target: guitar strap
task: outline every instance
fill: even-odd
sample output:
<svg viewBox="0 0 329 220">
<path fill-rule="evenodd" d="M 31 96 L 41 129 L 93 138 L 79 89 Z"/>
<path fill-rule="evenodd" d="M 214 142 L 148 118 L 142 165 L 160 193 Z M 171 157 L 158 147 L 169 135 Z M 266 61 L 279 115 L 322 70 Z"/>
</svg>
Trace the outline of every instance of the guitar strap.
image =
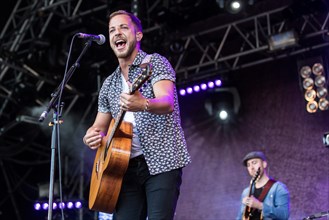
<svg viewBox="0 0 329 220">
<path fill-rule="evenodd" d="M 141 64 L 149 63 L 151 59 L 152 55 L 150 54 L 149 54 L 145 56 Z"/>
<path fill-rule="evenodd" d="M 273 179 L 269 179 L 267 183 L 265 185 L 260 195 L 257 199 L 261 202 L 263 202 L 263 201 L 266 196 L 268 192 L 272 186 L 272 185 L 277 181 Z M 261 212 L 261 214 L 260 219 L 263 220 L 263 212 Z"/>
<path fill-rule="evenodd" d="M 263 202 L 264 199 L 272 186 L 272 185 L 277 181 L 273 179 L 269 179 L 267 183 L 265 185 L 261 193 L 257 199 L 261 202 Z M 261 211 L 260 218 L 262 220 L 263 220 L 263 214 Z M 252 214 L 256 209 L 253 209 L 255 210 L 251 211 Z"/>
<path fill-rule="evenodd" d="M 258 199 L 260 202 L 264 202 L 263 201 L 268 192 L 272 186 L 272 185 L 277 181 L 273 179 L 269 179 L 267 183 L 265 185 Z"/>
</svg>

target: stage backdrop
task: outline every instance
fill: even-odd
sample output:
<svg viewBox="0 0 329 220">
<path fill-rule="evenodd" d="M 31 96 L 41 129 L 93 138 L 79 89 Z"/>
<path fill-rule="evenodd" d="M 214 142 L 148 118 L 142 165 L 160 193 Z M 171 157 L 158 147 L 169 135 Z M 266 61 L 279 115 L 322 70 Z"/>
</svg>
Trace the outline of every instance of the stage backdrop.
<svg viewBox="0 0 329 220">
<path fill-rule="evenodd" d="M 234 86 L 238 89 L 241 99 L 241 106 L 238 117 L 232 125 L 220 125 L 215 119 L 208 116 L 204 108 L 204 100 L 215 95 L 206 93 L 180 97 L 181 115 L 190 153 L 192 157 L 192 163 L 184 169 L 183 180 L 179 202 L 176 212 L 176 220 L 228 220 L 235 219 L 239 208 L 241 191 L 248 186 L 250 179 L 245 168 L 241 162 L 244 155 L 250 151 L 261 150 L 265 152 L 268 158 L 270 176 L 285 183 L 290 191 L 291 201 L 291 212 L 290 219 L 299 220 L 312 214 L 329 210 L 329 148 L 324 147 L 322 141 L 323 132 L 329 131 L 329 111 L 311 114 L 305 111 L 305 103 L 298 79 L 296 59 L 272 62 L 258 67 L 246 69 L 235 74 L 229 74 L 230 86 Z"/>
</svg>

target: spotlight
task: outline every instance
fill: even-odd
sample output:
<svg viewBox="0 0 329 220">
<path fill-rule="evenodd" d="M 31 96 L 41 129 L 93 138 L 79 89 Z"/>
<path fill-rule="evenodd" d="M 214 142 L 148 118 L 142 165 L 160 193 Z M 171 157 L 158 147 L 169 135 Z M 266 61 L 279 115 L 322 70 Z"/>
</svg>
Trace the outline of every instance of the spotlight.
<svg viewBox="0 0 329 220">
<path fill-rule="evenodd" d="M 318 75 L 315 79 L 315 85 L 318 87 L 323 87 L 326 81 L 324 76 L 322 75 Z"/>
<path fill-rule="evenodd" d="M 323 61 L 321 57 L 313 57 L 302 61 L 298 61 L 299 72 L 298 72 L 301 88 L 304 92 L 304 97 L 306 101 L 306 108 L 307 112 L 312 113 L 319 111 L 329 110 L 327 83 L 327 75 L 323 65 Z"/>
<path fill-rule="evenodd" d="M 82 203 L 80 201 L 76 201 L 78 202 L 75 202 L 75 208 L 79 209 L 82 208 Z"/>
<path fill-rule="evenodd" d="M 138 1 L 137 0 L 133 0 L 131 3 L 131 12 L 136 16 L 138 16 Z"/>
<path fill-rule="evenodd" d="M 303 66 L 300 71 L 300 75 L 302 78 L 306 78 L 310 77 L 310 76 L 312 72 L 311 68 L 308 66 Z"/>
<path fill-rule="evenodd" d="M 226 9 L 229 13 L 234 14 L 236 14 L 243 10 L 244 4 L 242 0 L 228 0 L 226 3 Z"/>
<path fill-rule="evenodd" d="M 303 88 L 306 90 L 312 89 L 314 85 L 314 80 L 311 78 L 307 78 L 303 80 Z"/>
<path fill-rule="evenodd" d="M 317 111 L 318 107 L 318 105 L 316 101 L 315 100 L 311 100 L 313 101 L 309 101 L 307 104 L 306 109 L 309 113 L 315 113 Z"/>
<path fill-rule="evenodd" d="M 215 88 L 213 91 L 212 89 L 204 103 L 204 106 L 209 116 L 214 117 L 220 122 L 218 123 L 225 124 L 234 123 L 238 114 L 240 107 L 240 97 L 236 88 L 234 87 L 229 87 L 225 88 Z"/>
<path fill-rule="evenodd" d="M 215 89 L 222 86 L 222 81 L 218 79 L 214 79 L 216 80 L 207 81 L 209 82 L 205 83 L 204 82 L 200 84 L 200 83 L 194 85 L 188 86 L 188 87 L 184 89 L 185 88 L 180 88 L 179 90 L 179 94 L 182 96 L 188 95 L 194 93 L 200 92 L 201 91 L 205 91 L 209 89 Z"/>
<path fill-rule="evenodd" d="M 59 205 L 58 205 L 60 209 L 65 209 L 65 203 L 64 202 L 60 202 Z"/>
<path fill-rule="evenodd" d="M 204 83 L 201 84 L 201 89 L 204 90 L 208 89 L 207 88 L 207 85 Z"/>
<path fill-rule="evenodd" d="M 329 105 L 329 103 L 327 99 L 323 98 L 322 97 L 319 101 L 319 109 L 323 111 L 328 109 Z"/>
<path fill-rule="evenodd" d="M 35 203 L 34 208 L 36 210 L 40 210 L 41 208 L 41 204 L 39 203 Z"/>
<path fill-rule="evenodd" d="M 325 98 L 323 97 L 327 96 L 328 93 L 326 88 L 322 87 L 320 88 L 318 88 L 317 91 L 317 97 L 320 98 Z"/>
<path fill-rule="evenodd" d="M 311 89 L 312 90 L 306 90 L 305 94 L 305 98 L 307 101 L 311 101 L 315 99 L 316 98 L 316 94 L 315 90 Z"/>
<path fill-rule="evenodd" d="M 228 112 L 225 110 L 221 110 L 219 113 L 219 118 L 222 120 L 226 120 L 228 117 Z"/>
<path fill-rule="evenodd" d="M 316 75 L 321 75 L 322 74 L 324 69 L 322 64 L 320 63 L 315 63 L 312 68 L 312 72 Z"/>
<path fill-rule="evenodd" d="M 57 203 L 54 202 L 53 205 L 53 209 L 56 210 L 58 206 L 57 207 Z"/>
<path fill-rule="evenodd" d="M 68 209 L 72 209 L 74 206 L 73 202 L 67 202 L 67 207 Z"/>
<path fill-rule="evenodd" d="M 217 79 L 219 80 L 215 80 L 215 85 L 217 86 L 221 86 L 222 84 L 221 80 Z"/>
<path fill-rule="evenodd" d="M 214 84 L 215 86 L 214 82 L 210 81 L 208 83 L 208 88 L 214 88 Z"/>
<path fill-rule="evenodd" d="M 196 85 L 193 87 L 194 92 L 199 92 L 200 90 L 200 86 Z"/>
<path fill-rule="evenodd" d="M 43 203 L 42 205 L 42 209 L 45 210 L 47 210 L 49 206 L 48 203 Z"/>
<path fill-rule="evenodd" d="M 297 45 L 298 41 L 298 38 L 296 32 L 292 30 L 293 31 L 288 31 L 278 34 L 270 36 L 268 40 L 269 48 L 270 51 L 272 51 L 280 49 L 285 49 L 289 47 Z"/>
</svg>

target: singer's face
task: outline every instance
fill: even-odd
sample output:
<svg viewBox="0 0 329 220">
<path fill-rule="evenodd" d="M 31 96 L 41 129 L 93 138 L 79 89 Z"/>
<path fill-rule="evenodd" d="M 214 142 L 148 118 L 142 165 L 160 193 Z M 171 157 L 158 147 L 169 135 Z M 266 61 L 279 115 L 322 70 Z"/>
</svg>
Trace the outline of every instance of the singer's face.
<svg viewBox="0 0 329 220">
<path fill-rule="evenodd" d="M 109 25 L 109 33 L 110 45 L 112 49 L 118 58 L 129 58 L 136 49 L 136 53 L 138 49 L 137 46 L 136 48 L 138 35 L 141 32 L 137 32 L 135 27 L 131 19 L 128 15 L 116 15 L 110 20 Z"/>
<path fill-rule="evenodd" d="M 260 169 L 260 178 L 263 175 L 264 171 L 264 170 L 266 167 L 266 162 L 265 162 L 262 160 L 258 158 L 253 158 L 255 159 L 251 159 L 247 161 L 247 166 L 248 172 L 251 177 L 254 177 L 255 176 L 258 169 L 259 167 Z"/>
</svg>

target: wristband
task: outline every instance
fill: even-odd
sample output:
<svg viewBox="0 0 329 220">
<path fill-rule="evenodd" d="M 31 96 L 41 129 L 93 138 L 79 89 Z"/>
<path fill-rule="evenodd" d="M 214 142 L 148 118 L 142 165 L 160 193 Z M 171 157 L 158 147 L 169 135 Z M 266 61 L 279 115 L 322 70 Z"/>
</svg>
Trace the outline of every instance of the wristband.
<svg viewBox="0 0 329 220">
<path fill-rule="evenodd" d="M 146 99 L 146 101 L 144 111 L 148 111 L 149 109 L 149 99 Z"/>
</svg>

